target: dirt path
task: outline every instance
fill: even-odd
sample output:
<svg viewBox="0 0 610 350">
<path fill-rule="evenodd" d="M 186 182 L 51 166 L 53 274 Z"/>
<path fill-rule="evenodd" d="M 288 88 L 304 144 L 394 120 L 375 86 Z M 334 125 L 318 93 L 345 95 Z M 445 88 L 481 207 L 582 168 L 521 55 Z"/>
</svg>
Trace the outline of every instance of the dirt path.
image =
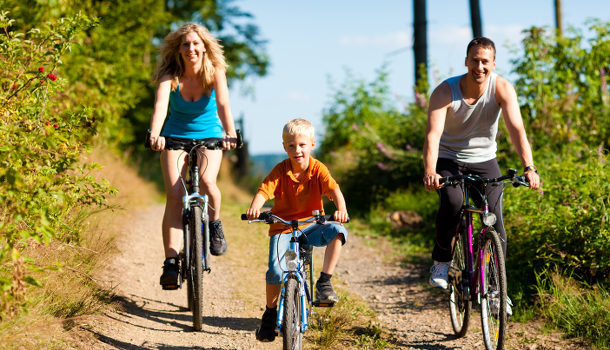
<svg viewBox="0 0 610 350">
<path fill-rule="evenodd" d="M 122 227 L 132 227 L 122 231 L 117 243 L 120 250 L 106 272 L 106 279 L 113 280 L 117 288 L 117 311 L 108 311 L 103 319 L 94 322 L 89 330 L 101 341 L 93 347 L 99 349 L 164 349 L 168 350 L 197 349 L 281 349 L 281 340 L 270 344 L 259 343 L 254 338 L 253 331 L 258 325 L 264 299 L 265 254 L 267 239 L 264 225 L 249 225 L 237 220 L 222 220 L 229 239 L 229 250 L 226 256 L 212 258 L 213 272 L 205 277 L 205 289 L 211 297 L 205 303 L 203 331 L 193 333 L 191 315 L 186 309 L 186 290 L 162 291 L 158 283 L 163 258 L 160 228 L 164 205 L 154 205 L 138 211 L 130 211 L 121 218 Z M 368 301 L 372 309 L 377 312 L 380 324 L 392 335 L 392 347 L 404 349 L 483 349 L 479 318 L 475 315 L 469 334 L 465 338 L 457 339 L 452 334 L 446 299 L 426 286 L 427 268 L 418 266 L 404 266 L 392 260 L 393 247 L 383 239 L 372 240 L 351 232 L 349 243 L 345 248 L 335 274 L 338 286 L 347 289 Z M 524 326 L 512 323 L 509 331 L 510 345 L 507 349 L 582 349 L 587 348 L 560 340 L 554 335 L 545 335 L 530 324 Z M 247 205 L 227 204 L 223 210 L 223 217 L 236 217 Z"/>
</svg>

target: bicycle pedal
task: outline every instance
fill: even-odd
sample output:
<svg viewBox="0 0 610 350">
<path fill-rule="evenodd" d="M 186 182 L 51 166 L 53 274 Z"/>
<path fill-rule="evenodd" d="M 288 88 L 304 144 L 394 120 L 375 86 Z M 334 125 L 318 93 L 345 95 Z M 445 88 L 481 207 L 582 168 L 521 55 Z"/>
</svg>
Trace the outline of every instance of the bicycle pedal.
<svg viewBox="0 0 610 350">
<path fill-rule="evenodd" d="M 335 302 L 328 302 L 324 303 L 317 301 L 315 301 L 312 303 L 314 307 L 334 307 Z"/>
<path fill-rule="evenodd" d="M 182 285 L 162 285 L 162 289 L 165 290 L 176 290 L 182 287 L 180 286 Z"/>
</svg>

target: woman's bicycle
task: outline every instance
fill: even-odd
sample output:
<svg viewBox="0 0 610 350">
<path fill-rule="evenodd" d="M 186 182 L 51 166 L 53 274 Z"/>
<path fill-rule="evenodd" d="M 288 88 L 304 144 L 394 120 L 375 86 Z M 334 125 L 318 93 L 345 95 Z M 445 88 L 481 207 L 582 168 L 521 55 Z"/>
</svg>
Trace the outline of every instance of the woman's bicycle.
<svg viewBox="0 0 610 350">
<path fill-rule="evenodd" d="M 268 224 L 281 223 L 292 230 L 284 234 L 292 234 L 289 248 L 284 255 L 287 270 L 283 272 L 283 284 L 279 302 L 278 317 L 276 323 L 276 332 L 281 334 L 283 339 L 283 350 L 291 350 L 302 349 L 302 341 L 303 333 L 308 330 L 308 320 L 311 316 L 312 307 L 333 307 L 335 303 L 322 303 L 313 300 L 313 263 L 312 258 L 313 246 L 309 245 L 306 234 L 297 235 L 300 226 L 311 223 L 316 224 L 343 224 L 331 220 L 333 215 L 321 215 L 317 210 L 312 212 L 312 217 L 303 221 L 294 220 L 288 221 L 274 215 L 270 211 L 261 213 L 258 219 L 248 222 L 262 222 Z M 242 214 L 241 219 L 248 220 L 246 214 Z"/>
<path fill-rule="evenodd" d="M 209 248 L 210 240 L 208 207 L 210 207 L 208 195 L 201 195 L 199 185 L 200 180 L 199 163 L 200 157 L 205 157 L 203 150 L 207 149 L 214 150 L 223 150 L 222 139 L 213 139 L 195 140 L 166 137 L 166 150 L 184 150 L 187 158 L 187 179 L 180 176 L 186 194 L 182 197 L 183 207 L 182 219 L 183 225 L 183 241 L 182 248 L 179 254 L 180 268 L 179 283 L 174 289 L 182 288 L 182 281 L 186 281 L 188 310 L 193 312 L 193 326 L 196 331 L 201 330 L 203 314 L 203 276 L 204 272 L 211 272 L 210 255 Z M 237 148 L 241 148 L 243 144 L 241 131 L 237 129 Z"/>
<path fill-rule="evenodd" d="M 487 350 L 504 349 L 505 335 L 507 320 L 507 284 L 504 255 L 500 237 L 493 226 L 497 219 L 495 215 L 489 211 L 489 205 L 486 190 L 488 186 L 501 186 L 501 192 L 507 183 L 512 183 L 514 187 L 523 186 L 529 186 L 524 177 L 518 175 L 516 169 L 509 169 L 508 174 L 497 178 L 484 178 L 473 175 L 459 175 L 446 177 L 439 180 L 443 187 L 451 186 L 455 187 L 460 186 L 463 193 L 463 205 L 461 210 L 460 219 L 452 244 L 453 263 L 449 270 L 449 292 L 451 321 L 455 334 L 459 337 L 465 336 L 468 329 L 472 308 L 472 301 L 476 300 L 481 306 L 481 320 L 485 346 Z M 480 215 L 482 219 L 482 228 L 478 238 L 476 256 L 473 247 L 473 217 L 475 213 Z M 472 206 L 469 202 L 469 190 L 476 190 L 482 199 L 480 207 Z"/>
</svg>

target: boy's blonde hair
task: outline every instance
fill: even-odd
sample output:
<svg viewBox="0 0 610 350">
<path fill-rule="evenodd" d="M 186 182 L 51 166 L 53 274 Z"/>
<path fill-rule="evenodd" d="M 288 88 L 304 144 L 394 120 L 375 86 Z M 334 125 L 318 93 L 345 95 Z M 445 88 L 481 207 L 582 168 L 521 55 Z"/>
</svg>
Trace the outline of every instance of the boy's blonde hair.
<svg viewBox="0 0 610 350">
<path fill-rule="evenodd" d="M 303 119 L 293 119 L 286 124 L 283 129 L 282 138 L 284 139 L 288 136 L 307 136 L 313 141 L 315 140 L 314 135 L 314 128 L 312 124 L 308 121 Z"/>
</svg>

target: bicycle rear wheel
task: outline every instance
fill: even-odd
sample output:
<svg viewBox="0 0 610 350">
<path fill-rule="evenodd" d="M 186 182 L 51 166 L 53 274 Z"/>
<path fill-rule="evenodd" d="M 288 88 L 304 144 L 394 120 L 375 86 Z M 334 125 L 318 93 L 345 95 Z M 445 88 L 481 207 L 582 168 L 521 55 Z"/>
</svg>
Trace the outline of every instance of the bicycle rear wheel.
<svg viewBox="0 0 610 350">
<path fill-rule="evenodd" d="M 303 348 L 302 347 L 301 316 L 302 311 L 299 293 L 299 283 L 295 276 L 290 276 L 287 280 L 285 287 L 283 324 L 281 329 L 283 340 L 283 350 L 294 350 Z"/>
<path fill-rule="evenodd" d="M 485 287 L 485 290 L 480 290 L 481 298 L 481 320 L 485 346 L 487 350 L 504 349 L 505 335 L 507 320 L 507 290 L 505 264 L 503 252 L 500 239 L 496 231 L 490 226 L 484 234 L 483 245 L 483 259 L 481 266 L 483 274 L 483 280 L 479 288 Z"/>
<path fill-rule="evenodd" d="M 193 324 L 194 329 L 197 331 L 201 330 L 202 326 L 203 300 L 203 272 L 204 272 L 202 260 L 203 254 L 203 246 L 202 223 L 201 209 L 198 205 L 191 208 L 190 230 L 192 235 L 191 248 L 190 281 L 190 287 L 189 291 L 192 290 L 192 302 Z"/>
<path fill-rule="evenodd" d="M 456 236 L 453 248 L 453 263 L 449 271 L 449 285 L 450 291 L 449 302 L 451 321 L 454 332 L 456 336 L 461 337 L 465 336 L 468 330 L 471 313 L 472 309 L 472 305 L 469 296 L 470 290 L 464 290 L 462 282 L 463 271 L 467 271 L 467 235 L 465 231 Z"/>
</svg>

